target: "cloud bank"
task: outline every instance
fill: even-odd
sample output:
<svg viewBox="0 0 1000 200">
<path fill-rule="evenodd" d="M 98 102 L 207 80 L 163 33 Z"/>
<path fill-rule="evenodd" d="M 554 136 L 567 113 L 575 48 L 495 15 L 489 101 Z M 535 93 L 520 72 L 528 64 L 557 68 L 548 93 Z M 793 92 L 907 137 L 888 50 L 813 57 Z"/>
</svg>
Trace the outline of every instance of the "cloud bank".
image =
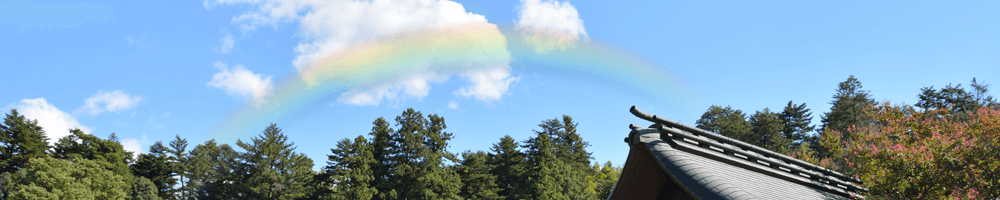
<svg viewBox="0 0 1000 200">
<path fill-rule="evenodd" d="M 298 54 L 291 63 L 300 73 L 314 61 L 338 52 L 355 43 L 377 38 L 384 35 L 417 28 L 456 24 L 489 23 L 483 15 L 468 12 L 460 3 L 444 0 L 383 0 L 361 1 L 269 0 L 205 0 L 204 5 L 207 10 L 222 5 L 250 5 L 252 9 L 233 17 L 232 23 L 240 25 L 242 31 L 252 31 L 265 26 L 276 28 L 279 23 L 293 23 L 298 25 L 298 34 L 302 39 L 294 50 Z M 352 88 L 340 94 L 336 102 L 351 105 L 379 105 L 383 100 L 396 101 L 408 98 L 420 99 L 428 95 L 432 83 L 442 83 L 454 74 L 468 81 L 469 85 L 462 87 L 452 94 L 488 103 L 498 101 L 507 93 L 512 83 L 520 79 L 511 75 L 510 60 L 502 64 L 491 64 L 485 69 L 480 66 L 451 74 L 425 70 L 412 72 L 409 76 L 385 80 L 379 84 Z M 587 36 L 577 10 L 567 2 L 528 0 L 521 3 L 518 27 L 542 27 L 532 34 L 557 34 L 564 37 L 556 41 L 537 41 L 549 49 L 561 47 L 566 41 L 576 41 Z"/>
</svg>

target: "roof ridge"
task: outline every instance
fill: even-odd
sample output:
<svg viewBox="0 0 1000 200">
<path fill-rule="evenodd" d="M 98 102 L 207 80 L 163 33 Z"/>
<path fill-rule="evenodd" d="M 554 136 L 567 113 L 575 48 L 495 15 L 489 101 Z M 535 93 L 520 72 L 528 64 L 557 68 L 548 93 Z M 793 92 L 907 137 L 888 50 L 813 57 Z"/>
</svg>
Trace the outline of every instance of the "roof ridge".
<svg viewBox="0 0 1000 200">
<path fill-rule="evenodd" d="M 635 116 L 656 123 L 649 127 L 666 133 L 670 133 L 674 139 L 689 139 L 697 142 L 699 146 L 706 148 L 715 147 L 723 150 L 724 153 L 734 158 L 745 159 L 755 162 L 759 160 L 766 163 L 773 168 L 784 167 L 790 171 L 780 170 L 795 175 L 804 174 L 808 175 L 810 179 L 815 179 L 828 182 L 831 185 L 841 185 L 845 187 L 849 190 L 855 190 L 868 191 L 868 189 L 856 185 L 850 182 L 863 183 L 856 178 L 793 158 L 780 154 L 724 136 L 710 132 L 694 127 L 646 113 L 633 106 L 630 110 Z M 630 123 L 630 129 L 643 129 L 643 128 Z M 740 158 L 734 154 L 739 154 L 747 158 Z"/>
</svg>

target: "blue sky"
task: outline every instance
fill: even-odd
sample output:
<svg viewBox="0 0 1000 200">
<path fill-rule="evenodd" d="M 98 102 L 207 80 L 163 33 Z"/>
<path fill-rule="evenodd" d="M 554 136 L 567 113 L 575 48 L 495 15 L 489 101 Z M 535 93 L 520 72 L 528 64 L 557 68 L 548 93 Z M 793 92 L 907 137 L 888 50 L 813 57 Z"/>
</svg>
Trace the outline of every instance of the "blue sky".
<svg viewBox="0 0 1000 200">
<path fill-rule="evenodd" d="M 408 28 L 472 20 L 513 28 L 527 24 L 563 31 L 575 39 L 599 41 L 655 64 L 692 92 L 664 91 L 668 97 L 698 99 L 681 103 L 648 99 L 661 94 L 638 94 L 621 90 L 612 82 L 586 81 L 592 78 L 533 72 L 516 63 L 498 69 L 498 78 L 479 81 L 468 74 L 451 74 L 426 82 L 428 87 L 412 96 L 406 86 L 387 80 L 388 93 L 397 96 L 352 103 L 334 98 L 277 123 L 298 146 L 297 150 L 313 158 L 317 169 L 325 165 L 326 156 L 337 140 L 369 133 L 372 121 L 379 117 L 393 118 L 407 108 L 444 117 L 454 137 L 449 151 L 485 150 L 505 134 L 524 141 L 540 121 L 569 114 L 579 123 L 579 134 L 589 142 L 596 161 L 623 164 L 628 151 L 622 140 L 630 123 L 644 126 L 650 124 L 631 115 L 627 109 L 634 104 L 644 111 L 691 124 L 711 105 L 728 105 L 749 112 L 768 108 L 779 111 L 789 100 L 809 105 L 816 125 L 828 106 L 837 84 L 854 74 L 877 100 L 913 104 L 921 87 L 969 83 L 972 78 L 994 85 L 1000 83 L 1000 25 L 1000 3 L 993 1 L 936 2 L 926 1 L 837 2 L 761 1 L 417 1 L 222 1 L 159 2 L 105 1 L 90 3 L 48 3 L 0 2 L 0 66 L 6 86 L 0 101 L 5 113 L 14 108 L 40 121 L 50 136 L 66 134 L 65 128 L 80 127 L 101 138 L 116 132 L 128 148 L 146 150 L 154 141 L 170 141 L 176 133 L 195 145 L 211 138 L 213 127 L 288 76 L 296 75 L 299 60 L 309 61 L 311 55 L 323 55 L 364 39 Z M 267 124 L 257 124 L 248 132 L 234 136 L 245 140 L 260 133 Z M 455 91 L 479 86 L 491 86 L 467 95 Z"/>
</svg>

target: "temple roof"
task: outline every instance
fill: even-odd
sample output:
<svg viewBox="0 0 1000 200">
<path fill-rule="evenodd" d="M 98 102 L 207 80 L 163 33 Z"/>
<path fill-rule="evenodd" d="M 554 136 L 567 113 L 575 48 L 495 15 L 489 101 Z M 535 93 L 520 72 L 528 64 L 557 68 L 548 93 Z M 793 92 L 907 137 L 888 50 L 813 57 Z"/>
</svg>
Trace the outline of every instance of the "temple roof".
<svg viewBox="0 0 1000 200">
<path fill-rule="evenodd" d="M 636 199 L 637 188 L 648 190 L 664 190 L 649 194 L 659 199 L 663 198 L 720 199 L 848 199 L 852 197 L 861 197 L 855 192 L 868 190 L 856 185 L 860 180 L 834 171 L 713 133 L 643 112 L 633 106 L 631 112 L 638 117 L 655 123 L 647 128 L 630 125 L 631 131 L 625 140 L 631 149 L 620 179 L 609 199 Z M 650 181 L 660 177 L 667 183 L 656 183 L 663 186 L 650 186 Z M 647 163 L 654 163 L 659 165 L 652 167 Z"/>
</svg>

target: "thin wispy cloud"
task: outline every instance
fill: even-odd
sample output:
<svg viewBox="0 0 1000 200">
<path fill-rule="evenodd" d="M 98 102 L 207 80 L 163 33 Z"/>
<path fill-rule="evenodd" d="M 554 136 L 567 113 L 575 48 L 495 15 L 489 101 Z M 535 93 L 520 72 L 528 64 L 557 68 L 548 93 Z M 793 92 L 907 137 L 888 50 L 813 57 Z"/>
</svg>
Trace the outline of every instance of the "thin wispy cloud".
<svg viewBox="0 0 1000 200">
<path fill-rule="evenodd" d="M 218 48 L 215 49 L 220 53 L 225 54 L 229 54 L 235 45 L 235 41 L 234 36 L 227 30 L 229 29 L 221 28 L 220 31 L 223 35 L 221 39 L 221 43 Z"/>
<path fill-rule="evenodd" d="M 100 91 L 85 100 L 84 101 L 84 105 L 74 110 L 74 114 L 85 114 L 94 116 L 106 112 L 118 112 L 132 108 L 138 105 L 143 99 L 143 97 L 130 95 L 121 90 L 109 91 L 111 92 Z"/>
</svg>

